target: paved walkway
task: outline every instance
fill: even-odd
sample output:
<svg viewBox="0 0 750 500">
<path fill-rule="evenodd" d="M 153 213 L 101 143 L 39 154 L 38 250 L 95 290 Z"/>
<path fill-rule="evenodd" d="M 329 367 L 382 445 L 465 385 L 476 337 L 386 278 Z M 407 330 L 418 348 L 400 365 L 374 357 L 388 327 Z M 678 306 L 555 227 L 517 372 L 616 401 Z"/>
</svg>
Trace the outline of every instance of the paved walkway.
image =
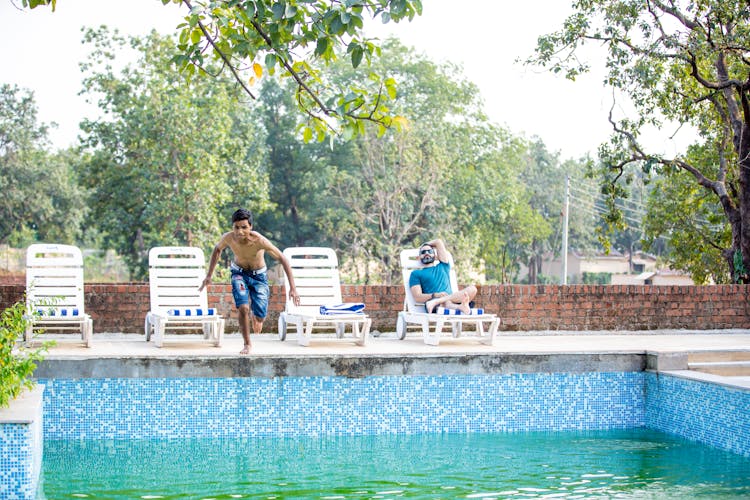
<svg viewBox="0 0 750 500">
<path fill-rule="evenodd" d="M 527 332 L 499 333 L 493 346 L 480 344 L 477 339 L 469 336 L 456 339 L 447 336 L 442 338 L 439 346 L 425 345 L 420 334 L 411 332 L 405 340 L 398 340 L 393 333 L 385 333 L 369 339 L 366 346 L 358 346 L 350 339 L 337 339 L 325 334 L 315 335 L 309 347 L 298 346 L 293 332 L 282 343 L 275 334 L 251 335 L 253 346 L 250 356 L 279 356 L 312 354 L 413 355 L 480 353 L 530 353 L 653 352 L 678 352 L 732 350 L 750 350 L 750 330 L 683 331 L 670 330 L 638 332 Z M 56 346 L 52 347 L 47 356 L 57 358 L 78 357 L 147 357 L 238 356 L 243 344 L 239 333 L 226 334 L 222 346 L 217 348 L 204 341 L 199 335 L 167 336 L 163 348 L 158 348 L 139 334 L 120 334 L 104 333 L 94 335 L 92 347 L 87 349 L 73 335 L 62 338 L 51 334 L 48 338 L 59 339 Z"/>
<path fill-rule="evenodd" d="M 315 356 L 396 356 L 424 358 L 435 356 L 470 354 L 498 354 L 641 353 L 687 353 L 699 351 L 750 351 L 750 330 L 724 330 L 708 331 L 670 330 L 665 331 L 614 332 L 500 332 L 492 346 L 480 344 L 477 339 L 469 336 L 456 339 L 447 336 L 442 338 L 439 346 L 425 346 L 420 333 L 412 332 L 405 340 L 398 340 L 393 332 L 370 338 L 366 346 L 358 346 L 350 339 L 338 339 L 326 334 L 315 335 L 309 347 L 299 346 L 293 333 L 284 341 L 279 341 L 276 334 L 252 335 L 253 346 L 249 357 L 272 358 Z M 240 358 L 239 352 L 244 344 L 239 333 L 227 334 L 221 347 L 214 347 L 197 335 L 167 336 L 163 348 L 158 348 L 151 342 L 146 342 L 142 334 L 94 334 L 93 347 L 87 348 L 73 336 L 61 337 L 52 335 L 48 338 L 59 339 L 44 358 L 54 360 L 128 358 L 142 359 L 157 358 L 190 359 L 195 358 Z M 690 371 L 680 371 L 673 374 L 750 389 L 750 377 L 722 377 Z"/>
</svg>

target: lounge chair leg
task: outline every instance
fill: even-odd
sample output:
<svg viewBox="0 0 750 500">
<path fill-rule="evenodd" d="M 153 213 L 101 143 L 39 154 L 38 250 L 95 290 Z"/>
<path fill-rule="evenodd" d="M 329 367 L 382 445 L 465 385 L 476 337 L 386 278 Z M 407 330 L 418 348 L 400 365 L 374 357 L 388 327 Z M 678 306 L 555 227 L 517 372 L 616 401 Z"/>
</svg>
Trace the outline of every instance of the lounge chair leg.
<svg viewBox="0 0 750 500">
<path fill-rule="evenodd" d="M 489 326 L 489 330 L 488 335 L 480 338 L 480 343 L 487 345 L 493 345 L 495 339 L 496 333 L 498 329 L 500 320 L 499 318 L 494 318 L 491 322 Z"/>
<path fill-rule="evenodd" d="M 363 323 L 359 337 L 359 339 L 356 344 L 361 346 L 365 346 L 368 338 L 372 320 L 368 317 Z M 359 326 L 355 322 L 355 329 L 359 330 Z"/>
<path fill-rule="evenodd" d="M 164 321 L 160 318 L 156 318 L 154 322 L 154 338 L 155 346 L 161 348 L 163 345 L 165 330 L 165 326 Z"/>
<path fill-rule="evenodd" d="M 93 319 L 88 319 L 85 323 L 84 330 L 85 328 L 84 340 L 86 348 L 91 348 L 93 337 Z"/>
<path fill-rule="evenodd" d="M 298 323 L 297 330 L 298 328 L 298 334 L 297 336 L 298 340 L 298 344 L 305 347 L 309 346 L 310 340 L 312 335 L 313 321 L 308 321 L 303 327 L 302 322 Z"/>
<path fill-rule="evenodd" d="M 423 332 L 424 336 L 424 340 L 425 344 L 434 346 L 438 346 L 444 323 L 443 321 L 437 321 L 435 324 L 434 331 L 430 330 L 429 322 L 425 319 L 422 325 Z"/>
<path fill-rule="evenodd" d="M 397 317 L 396 330 L 397 338 L 402 341 L 405 337 L 407 332 L 407 322 L 403 312 L 400 312 Z"/>
</svg>

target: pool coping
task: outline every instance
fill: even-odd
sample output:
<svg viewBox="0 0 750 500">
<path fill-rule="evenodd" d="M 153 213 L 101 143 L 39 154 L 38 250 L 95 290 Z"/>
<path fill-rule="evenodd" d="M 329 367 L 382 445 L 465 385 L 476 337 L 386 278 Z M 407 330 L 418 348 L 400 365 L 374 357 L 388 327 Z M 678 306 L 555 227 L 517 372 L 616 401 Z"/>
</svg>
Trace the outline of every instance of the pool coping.
<svg viewBox="0 0 750 500">
<path fill-rule="evenodd" d="M 501 334 L 491 346 L 481 344 L 470 336 L 458 338 L 442 337 L 439 347 L 425 345 L 420 334 L 412 333 L 403 340 L 398 340 L 393 332 L 386 332 L 368 340 L 365 346 L 357 346 L 349 339 L 340 339 L 324 334 L 315 335 L 309 347 L 298 346 L 294 334 L 282 343 L 276 334 L 252 334 L 253 350 L 249 356 L 238 355 L 243 341 L 237 333 L 227 335 L 221 347 L 215 347 L 198 336 L 167 336 L 164 346 L 159 349 L 139 334 L 97 334 L 91 348 L 86 348 L 75 336 L 57 337 L 59 341 L 38 365 L 34 378 L 138 378 L 334 376 L 357 378 L 372 376 L 399 376 L 568 372 L 573 373 L 597 372 L 646 371 L 669 373 L 746 390 L 750 388 L 750 377 L 725 377 L 688 371 L 687 357 L 690 352 L 723 351 L 750 351 L 750 330 L 688 330 L 593 332 L 546 331 Z"/>
</svg>

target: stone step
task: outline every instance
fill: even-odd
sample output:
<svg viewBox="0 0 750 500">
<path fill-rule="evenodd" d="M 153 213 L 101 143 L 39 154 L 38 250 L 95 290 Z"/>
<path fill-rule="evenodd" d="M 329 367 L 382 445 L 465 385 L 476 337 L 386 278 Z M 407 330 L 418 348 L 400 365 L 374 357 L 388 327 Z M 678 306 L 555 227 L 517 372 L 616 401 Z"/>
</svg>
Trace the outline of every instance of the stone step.
<svg viewBox="0 0 750 500">
<path fill-rule="evenodd" d="M 688 369 L 721 376 L 750 376 L 750 361 L 714 361 L 710 362 L 688 362 Z"/>
<path fill-rule="evenodd" d="M 750 351 L 746 350 L 740 350 L 736 351 L 707 351 L 693 352 L 689 353 L 688 358 L 689 363 L 695 362 L 699 363 L 708 362 L 723 362 L 746 361 L 750 362 Z"/>
</svg>

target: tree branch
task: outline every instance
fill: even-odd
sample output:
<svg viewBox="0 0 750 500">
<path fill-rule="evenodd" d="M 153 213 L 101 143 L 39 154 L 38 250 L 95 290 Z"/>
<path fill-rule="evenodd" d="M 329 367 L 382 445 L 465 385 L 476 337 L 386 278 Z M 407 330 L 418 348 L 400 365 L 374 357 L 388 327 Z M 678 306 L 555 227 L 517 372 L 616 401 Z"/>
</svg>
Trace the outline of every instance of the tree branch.
<svg viewBox="0 0 750 500">
<path fill-rule="evenodd" d="M 213 39 L 202 22 L 199 19 L 198 24 L 207 41 L 219 55 L 231 72 L 235 79 L 252 99 L 256 99 L 256 97 L 244 82 L 231 62 L 228 58 L 216 45 Z M 182 0 L 182 1 L 192 12 L 192 3 L 188 0 Z M 196 66 L 203 70 L 203 68 L 196 64 Z"/>
<path fill-rule="evenodd" d="M 315 101 L 318 106 L 327 116 L 331 116 L 334 112 L 329 108 L 327 108 L 313 91 L 308 87 L 300 76 L 291 66 L 284 56 L 273 45 L 273 43 L 269 36 L 264 32 L 259 24 L 255 20 L 251 20 L 251 24 L 256 31 L 263 39 L 271 50 L 275 53 L 284 67 L 302 89 Z"/>
</svg>

